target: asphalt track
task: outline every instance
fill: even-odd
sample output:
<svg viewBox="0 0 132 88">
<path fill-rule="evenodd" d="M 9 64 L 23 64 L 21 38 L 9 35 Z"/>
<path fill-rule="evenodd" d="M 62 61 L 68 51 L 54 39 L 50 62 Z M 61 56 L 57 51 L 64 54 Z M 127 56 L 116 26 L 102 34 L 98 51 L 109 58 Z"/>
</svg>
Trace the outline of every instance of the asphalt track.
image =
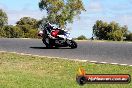
<svg viewBox="0 0 132 88">
<path fill-rule="evenodd" d="M 53 49 L 46 49 L 44 45 L 40 39 L 0 39 L 0 51 L 4 51 L 13 52 L 23 53 L 37 55 L 45 56 L 56 57 L 60 57 L 72 59 L 76 59 L 92 61 L 105 62 L 116 64 L 116 63 L 125 64 L 131 65 L 132 63 L 132 43 L 118 42 L 103 42 L 87 41 L 83 41 L 77 42 L 78 44 L 78 48 L 76 49 L 65 48 Z"/>
</svg>

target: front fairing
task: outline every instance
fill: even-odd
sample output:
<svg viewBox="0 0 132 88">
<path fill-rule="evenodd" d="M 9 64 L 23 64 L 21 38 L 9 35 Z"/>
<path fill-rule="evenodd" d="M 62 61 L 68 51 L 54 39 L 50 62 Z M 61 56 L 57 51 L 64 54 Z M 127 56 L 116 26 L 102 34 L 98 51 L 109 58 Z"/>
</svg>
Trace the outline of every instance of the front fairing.
<svg viewBox="0 0 132 88">
<path fill-rule="evenodd" d="M 71 40 L 72 40 L 72 39 L 69 32 L 65 32 L 64 36 L 68 39 Z"/>
</svg>

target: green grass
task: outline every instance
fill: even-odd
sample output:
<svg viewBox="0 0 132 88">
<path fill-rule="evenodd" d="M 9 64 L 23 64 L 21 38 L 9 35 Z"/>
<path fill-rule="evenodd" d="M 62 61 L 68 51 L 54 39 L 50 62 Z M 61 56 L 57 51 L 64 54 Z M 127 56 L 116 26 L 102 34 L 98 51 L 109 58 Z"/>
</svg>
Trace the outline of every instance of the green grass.
<svg viewBox="0 0 132 88">
<path fill-rule="evenodd" d="M 86 70 L 88 74 L 128 74 L 132 75 L 132 67 L 127 66 L 123 66 L 104 64 L 96 64 L 85 62 L 81 62 L 66 60 L 54 58 L 52 59 L 48 58 L 44 58 L 29 56 L 24 56 L 15 54 L 5 53 L 0 53 L 0 88 L 132 88 L 132 83 L 128 84 L 87 84 L 83 86 L 79 86 L 76 82 L 76 75 L 78 71 L 78 68 L 81 66 Z"/>
</svg>

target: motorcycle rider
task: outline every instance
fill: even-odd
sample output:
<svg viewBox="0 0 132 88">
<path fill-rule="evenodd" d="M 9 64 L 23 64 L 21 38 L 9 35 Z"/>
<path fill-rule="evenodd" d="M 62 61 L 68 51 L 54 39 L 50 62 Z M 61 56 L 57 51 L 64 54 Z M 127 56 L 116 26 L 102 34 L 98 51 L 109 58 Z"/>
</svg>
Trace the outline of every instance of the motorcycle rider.
<svg viewBox="0 0 132 88">
<path fill-rule="evenodd" d="M 53 26 L 48 22 L 45 24 L 45 29 L 48 30 L 48 34 L 50 34 L 53 29 L 55 30 L 59 30 L 58 36 L 59 35 L 64 35 L 65 29 L 57 28 L 56 28 Z"/>
<path fill-rule="evenodd" d="M 43 32 L 43 41 L 47 46 L 48 44 L 49 46 L 50 40 L 47 34 L 50 34 L 53 28 L 53 26 L 48 22 L 44 25 Z M 45 40 L 45 41 L 44 42 L 44 40 Z"/>
<path fill-rule="evenodd" d="M 52 38 L 51 33 L 54 28 L 54 30 L 59 28 L 56 28 L 53 26 L 48 22 L 43 26 L 42 27 L 41 29 L 43 30 L 43 36 L 41 37 L 43 37 L 42 41 L 43 39 L 43 43 L 47 45 L 47 46 L 50 45 L 50 44 L 52 41 L 50 38 Z M 49 37 L 49 36 L 50 36 L 51 37 Z"/>
<path fill-rule="evenodd" d="M 49 34 L 53 28 L 53 27 L 50 23 L 46 23 L 44 27 L 45 27 L 45 29 L 49 31 Z"/>
</svg>

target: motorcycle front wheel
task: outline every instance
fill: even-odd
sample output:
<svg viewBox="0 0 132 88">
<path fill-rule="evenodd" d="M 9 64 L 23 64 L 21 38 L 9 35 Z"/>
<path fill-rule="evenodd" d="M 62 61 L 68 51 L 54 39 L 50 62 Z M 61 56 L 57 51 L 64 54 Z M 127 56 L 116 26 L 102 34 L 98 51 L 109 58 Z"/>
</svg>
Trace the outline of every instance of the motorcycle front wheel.
<svg viewBox="0 0 132 88">
<path fill-rule="evenodd" d="M 50 43 L 48 38 L 44 38 L 46 39 L 42 39 L 43 43 L 45 44 L 46 48 L 52 48 L 53 47 Z"/>
<path fill-rule="evenodd" d="M 77 48 L 77 43 L 73 40 L 69 40 L 70 44 L 69 42 L 69 47 L 71 47 L 73 49 Z"/>
</svg>

